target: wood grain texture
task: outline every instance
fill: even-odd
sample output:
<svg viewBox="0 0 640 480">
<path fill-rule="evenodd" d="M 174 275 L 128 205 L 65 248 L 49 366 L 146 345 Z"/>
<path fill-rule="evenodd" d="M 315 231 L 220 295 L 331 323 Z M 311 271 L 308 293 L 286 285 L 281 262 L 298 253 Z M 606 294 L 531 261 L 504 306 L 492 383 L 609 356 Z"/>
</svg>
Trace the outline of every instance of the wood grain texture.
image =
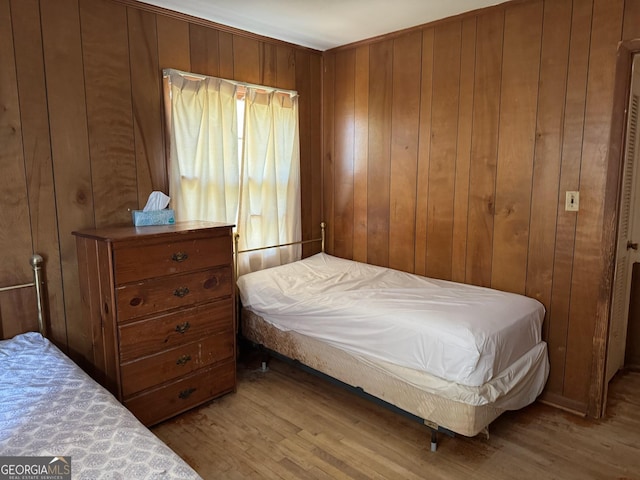
<svg viewBox="0 0 640 480">
<path fill-rule="evenodd" d="M 185 71 L 191 71 L 189 25 L 187 22 L 164 16 L 158 15 L 156 17 L 159 69 L 172 68 Z M 229 53 L 233 54 L 233 48 L 231 48 Z M 232 74 L 226 78 L 232 78 Z"/>
<path fill-rule="evenodd" d="M 565 378 L 564 395 L 576 400 L 589 397 L 589 390 L 592 374 L 594 331 L 600 292 L 599 288 L 605 268 L 601 242 L 603 227 L 603 199 L 606 195 L 606 153 L 609 143 L 615 68 L 615 57 L 618 43 L 621 36 L 623 1 L 594 0 L 591 41 L 589 65 L 600 65 L 598 70 L 590 69 L 587 82 L 584 135 L 580 176 L 580 189 L 582 193 L 576 228 L 576 239 L 574 256 L 581 260 L 573 263 L 572 291 L 579 291 L 580 295 L 571 297 L 566 362 L 566 369 L 573 374 Z"/>
<path fill-rule="evenodd" d="M 13 255 L 3 255 L 4 267 L 0 276 L 0 285 L 6 286 L 31 282 L 31 276 L 28 260 L 32 251 L 29 215 L 29 201 L 25 176 L 22 131 L 18 93 L 16 66 L 9 0 L 3 0 L 0 4 L 0 65 L 4 65 L 0 70 L 0 146 L 0 163 L 3 173 L 0 179 L 0 201 L 3 206 L 0 215 L 2 226 L 0 230 L 0 249 L 4 252 L 13 252 Z"/>
<path fill-rule="evenodd" d="M 367 256 L 368 263 L 379 265 L 388 265 L 389 255 L 390 175 L 391 123 L 393 99 L 392 83 L 393 69 L 393 41 L 384 41 L 370 46 L 369 122 L 369 141 L 368 150 L 369 154 L 368 183 L 368 198 L 367 223 L 368 233 Z"/>
<path fill-rule="evenodd" d="M 260 75 L 261 71 L 260 68 L 255 68 L 256 65 L 260 65 L 260 43 L 256 40 L 240 36 L 234 36 L 233 41 L 234 79 L 244 82 L 259 84 L 261 79 Z"/>
<path fill-rule="evenodd" d="M 494 219 L 495 211 L 495 187 L 497 163 L 500 94 L 501 88 L 502 51 L 501 46 L 504 27 L 504 12 L 497 12 L 479 17 L 477 25 L 475 83 L 469 197 L 468 238 L 467 253 L 466 282 L 487 287 L 491 284 Z"/>
<path fill-rule="evenodd" d="M 449 280 L 451 276 L 453 225 L 457 139 L 460 88 L 461 22 L 454 22 L 435 27 L 434 42 L 434 63 L 432 92 L 431 129 L 427 223 L 426 276 Z"/>
<path fill-rule="evenodd" d="M 327 253 L 332 253 L 334 246 L 334 228 L 331 223 L 334 217 L 334 191 L 335 173 L 334 169 L 335 159 L 335 147 L 334 143 L 335 139 L 334 115 L 335 67 L 336 60 L 334 55 L 327 55 L 323 57 L 323 80 L 322 87 L 323 95 L 322 99 L 323 143 L 323 156 L 321 164 L 321 171 L 323 184 L 322 197 L 322 210 L 324 217 L 330 221 L 326 233 L 326 249 Z"/>
<path fill-rule="evenodd" d="M 416 208 L 415 269 L 415 273 L 424 275 L 426 271 L 426 257 L 428 241 L 427 235 L 428 203 L 430 160 L 431 138 L 431 128 L 432 122 L 431 118 L 433 86 L 434 52 L 434 29 L 430 28 L 423 31 L 421 87 L 420 92 L 420 116 L 417 173 Z"/>
<path fill-rule="evenodd" d="M 548 307 L 549 315 L 549 325 L 547 329 L 547 340 L 549 348 L 550 374 L 547 384 L 547 391 L 562 393 L 566 369 L 565 364 L 571 292 L 571 281 L 574 256 L 576 213 L 564 211 L 564 199 L 561 192 L 579 190 L 580 186 L 579 180 L 584 122 L 584 114 L 588 68 L 588 59 L 592 10 L 592 2 L 581 2 L 573 6 L 570 45 L 568 62 L 567 91 L 564 109 L 562 148 L 562 157 L 560 171 L 558 205 L 553 271 L 553 281 L 551 303 Z M 585 408 L 584 399 L 581 408 Z"/>
<path fill-rule="evenodd" d="M 356 49 L 354 87 L 355 91 L 354 106 L 354 210 L 353 237 L 353 260 L 366 262 L 367 256 L 367 197 L 368 193 L 367 176 L 368 164 L 367 160 L 368 154 L 368 132 L 369 74 L 370 67 L 369 60 L 369 46 L 363 46 Z"/>
<path fill-rule="evenodd" d="M 191 72 L 198 73 L 211 76 L 219 76 L 219 52 L 218 31 L 199 25 L 190 24 L 189 29 L 189 39 Z"/>
<path fill-rule="evenodd" d="M 279 88 L 295 90 L 295 73 L 296 69 L 295 54 L 294 49 L 282 46 L 276 46 L 276 59 L 277 85 Z"/>
<path fill-rule="evenodd" d="M 223 78 L 233 79 L 234 73 L 234 58 L 233 51 L 234 53 L 233 35 L 229 33 L 218 31 L 219 65 L 219 76 Z"/>
<path fill-rule="evenodd" d="M 97 226 L 131 222 L 130 211 L 138 207 L 137 174 L 133 130 L 131 82 L 130 76 L 128 38 L 125 8 L 105 0 L 80 0 L 80 8 L 86 97 L 95 221 Z"/>
<path fill-rule="evenodd" d="M 631 40 L 640 38 L 640 3 L 636 0 L 632 0 L 628 1 L 625 1 L 624 6 L 623 29 L 622 34 L 622 40 Z"/>
<path fill-rule="evenodd" d="M 61 2 L 40 2 L 41 18 L 51 143 L 51 150 L 54 172 L 58 226 L 63 283 L 65 287 L 64 296 L 68 349 L 73 359 L 78 359 L 77 349 L 82 340 L 78 324 L 82 315 L 80 297 L 77 291 L 79 285 L 75 243 L 70 233 L 74 229 L 91 227 L 95 225 L 91 178 L 86 105 L 79 6 L 77 1 L 65 0 Z"/>
<path fill-rule="evenodd" d="M 469 196 L 469 183 L 472 131 L 475 67 L 476 19 L 470 18 L 462 21 L 460 64 L 460 78 L 459 99 L 455 172 L 453 219 L 453 228 L 451 268 L 451 280 L 464 283 L 466 275 L 466 261 Z"/>
<path fill-rule="evenodd" d="M 353 243 L 354 187 L 353 183 L 354 175 L 355 81 L 355 68 L 356 50 L 350 50 L 342 52 L 337 52 L 335 58 L 336 66 L 334 111 L 336 116 L 334 146 L 335 168 L 334 173 L 335 177 L 333 194 L 335 213 L 331 222 L 334 233 L 334 254 L 341 257 L 351 258 L 353 254 Z"/>
<path fill-rule="evenodd" d="M 129 9 L 127 13 L 130 57 L 132 106 L 135 149 L 135 162 L 137 170 L 138 209 L 143 208 L 151 192 L 155 190 L 169 194 L 165 152 L 162 99 L 161 75 L 158 58 L 156 22 L 152 15 L 135 9 Z"/>
<path fill-rule="evenodd" d="M 322 58 L 318 55 L 310 55 L 310 67 L 308 73 L 310 80 L 310 88 L 308 92 L 309 100 L 308 104 L 310 120 L 309 151 L 309 156 L 306 160 L 310 164 L 312 183 L 311 190 L 306 193 L 303 190 L 302 195 L 305 196 L 310 192 L 311 198 L 311 207 L 312 238 L 319 238 L 321 233 L 320 223 L 325 219 L 322 208 L 323 200 L 323 187 L 322 166 L 323 154 L 321 150 L 322 144 L 322 127 L 323 123 L 322 108 Z M 315 245 L 314 253 L 320 252 L 320 246 Z M 300 92 L 303 95 L 307 92 Z"/>
<path fill-rule="evenodd" d="M 304 478 L 309 479 L 456 479 L 497 480 L 514 478 L 514 471 L 521 478 L 560 478 L 570 480 L 605 478 L 633 478 L 640 467 L 638 448 L 640 374 L 632 373 L 614 380 L 611 396 L 611 415 L 602 421 L 587 420 L 541 404 L 518 411 L 504 414 L 491 424 L 489 438 L 439 435 L 438 452 L 429 452 L 429 435 L 425 426 L 280 361 L 270 360 L 268 373 L 259 372 L 260 357 L 248 358 L 244 356 L 239 364 L 237 392 L 153 428 L 153 432 L 187 461 L 203 478 L 256 479 Z"/>
<path fill-rule="evenodd" d="M 300 157 L 300 186 L 301 192 L 311 192 L 312 186 L 312 167 L 310 162 L 311 154 L 311 93 L 310 95 L 311 84 L 309 76 L 310 66 L 310 59 L 308 54 L 304 53 L 296 53 L 296 83 L 300 96 L 298 97 L 299 119 Z M 313 238 L 312 213 L 312 200 L 311 195 L 303 195 L 301 198 L 301 219 L 302 223 L 301 228 L 303 238 L 308 239 Z M 315 246 L 306 244 L 302 247 L 303 257 L 308 256 Z"/>
<path fill-rule="evenodd" d="M 422 33 L 419 31 L 393 39 L 393 102 L 391 124 L 391 156 L 389 198 L 390 203 L 389 220 L 389 266 L 403 271 L 414 272 L 415 244 L 413 240 L 415 235 L 416 195 L 418 151 L 418 136 L 420 104 L 415 97 L 420 90 L 421 77 Z"/>
<path fill-rule="evenodd" d="M 566 96 L 569 48 L 572 5 L 571 0 L 565 0 L 544 4 L 544 27 L 542 39 L 537 121 L 535 143 L 535 153 L 532 176 L 531 212 L 526 283 L 526 295 L 535 298 L 547 306 L 551 305 L 551 299 L 558 207 L 560 170 L 562 157 L 563 121 L 565 110 L 564 100 Z M 543 339 L 548 340 L 549 311 L 547 311 L 547 320 L 543 326 Z"/>
<path fill-rule="evenodd" d="M 14 28 L 15 61 L 20 105 L 25 172 L 26 176 L 33 251 L 43 256 L 46 267 L 49 337 L 58 345 L 65 349 L 67 336 L 65 318 L 56 207 L 48 116 L 42 39 L 40 25 L 40 9 L 38 0 L 17 1 L 11 0 L 12 21 Z"/>
<path fill-rule="evenodd" d="M 530 1 L 525 4 L 508 7 L 505 13 L 505 19 L 499 137 L 497 161 L 493 251 L 493 262 L 491 286 L 498 289 L 523 294 L 525 290 L 531 207 L 531 184 L 533 165 L 542 25 L 543 5 L 541 1 L 536 2 Z"/>
</svg>

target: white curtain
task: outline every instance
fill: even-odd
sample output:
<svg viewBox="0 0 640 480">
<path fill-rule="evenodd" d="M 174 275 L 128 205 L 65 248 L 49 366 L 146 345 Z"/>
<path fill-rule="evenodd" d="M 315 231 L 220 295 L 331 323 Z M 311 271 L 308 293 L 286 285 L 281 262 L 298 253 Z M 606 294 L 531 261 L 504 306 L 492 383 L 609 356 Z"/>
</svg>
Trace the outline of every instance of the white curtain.
<svg viewBox="0 0 640 480">
<path fill-rule="evenodd" d="M 245 98 L 243 158 L 242 164 L 240 202 L 238 229 L 240 236 L 239 250 L 244 250 L 270 245 L 280 245 L 301 240 L 301 231 L 298 112 L 298 96 L 275 92 L 268 92 L 248 87 Z M 290 262 L 301 258 L 300 244 L 241 254 L 238 263 L 240 274 Z"/>
<path fill-rule="evenodd" d="M 169 193 L 177 221 L 200 220 L 236 223 L 239 195 L 238 135 L 235 84 L 218 78 L 188 76 L 172 69 L 169 74 L 171 102 L 170 126 Z"/>
<path fill-rule="evenodd" d="M 169 132 L 170 144 L 169 167 L 169 195 L 178 221 L 193 220 L 218 221 L 237 225 L 240 251 L 301 241 L 301 220 L 299 166 L 298 98 L 296 92 L 282 92 L 267 88 L 243 85 L 233 81 L 196 75 L 170 69 L 165 71 L 166 83 L 170 93 Z M 302 258 L 300 244 L 239 254 L 238 261 L 240 274 L 290 262 Z M 238 102 L 244 101 L 244 123 L 240 137 L 238 130 Z M 239 91 L 245 92 L 243 100 L 239 100 Z"/>
</svg>

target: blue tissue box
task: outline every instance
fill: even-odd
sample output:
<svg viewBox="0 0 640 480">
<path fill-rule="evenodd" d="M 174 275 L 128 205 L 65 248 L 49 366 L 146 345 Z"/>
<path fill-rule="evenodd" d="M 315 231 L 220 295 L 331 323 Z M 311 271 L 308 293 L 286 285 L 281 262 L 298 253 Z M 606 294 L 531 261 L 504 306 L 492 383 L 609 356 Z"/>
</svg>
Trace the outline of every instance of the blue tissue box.
<svg viewBox="0 0 640 480">
<path fill-rule="evenodd" d="M 165 209 L 161 210 L 146 211 L 136 210 L 132 210 L 132 217 L 134 226 L 143 226 L 162 225 L 175 224 L 175 214 L 173 209 Z"/>
</svg>

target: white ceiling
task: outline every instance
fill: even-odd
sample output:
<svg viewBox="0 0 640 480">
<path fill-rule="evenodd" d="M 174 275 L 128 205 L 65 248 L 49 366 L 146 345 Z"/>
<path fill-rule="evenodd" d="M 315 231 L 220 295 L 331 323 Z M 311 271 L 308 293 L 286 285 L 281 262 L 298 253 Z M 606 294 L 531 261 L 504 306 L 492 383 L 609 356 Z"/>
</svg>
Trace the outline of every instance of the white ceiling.
<svg viewBox="0 0 640 480">
<path fill-rule="evenodd" d="M 143 2 L 205 19 L 258 34 L 323 51 L 335 47 L 419 25 L 468 11 L 501 3 L 506 0 L 240 0 L 142 0 Z"/>
</svg>

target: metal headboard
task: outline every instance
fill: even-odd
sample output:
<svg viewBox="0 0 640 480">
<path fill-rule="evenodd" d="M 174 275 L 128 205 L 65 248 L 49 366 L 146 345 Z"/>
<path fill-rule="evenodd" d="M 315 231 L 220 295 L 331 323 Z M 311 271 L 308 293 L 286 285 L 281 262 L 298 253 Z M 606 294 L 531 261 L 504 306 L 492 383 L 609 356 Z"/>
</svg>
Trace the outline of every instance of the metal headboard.
<svg viewBox="0 0 640 480">
<path fill-rule="evenodd" d="M 33 254 L 30 259 L 30 263 L 33 271 L 34 282 L 29 283 L 9 286 L 0 288 L 0 292 L 13 290 L 31 287 L 35 287 L 37 300 L 38 327 L 41 334 L 46 337 L 47 335 L 47 329 L 44 308 L 44 278 L 42 272 L 42 265 L 44 261 L 42 256 L 38 254 Z"/>
<path fill-rule="evenodd" d="M 240 235 L 237 233 L 234 234 L 234 268 L 235 278 L 238 279 L 238 255 L 242 253 L 246 253 L 274 248 L 296 245 L 302 245 L 315 242 L 321 242 L 321 251 L 325 253 L 325 237 L 326 223 L 322 221 L 320 225 L 321 229 L 321 236 L 320 238 L 305 240 L 283 244 L 274 245 L 243 250 L 239 250 L 239 239 Z"/>
</svg>

